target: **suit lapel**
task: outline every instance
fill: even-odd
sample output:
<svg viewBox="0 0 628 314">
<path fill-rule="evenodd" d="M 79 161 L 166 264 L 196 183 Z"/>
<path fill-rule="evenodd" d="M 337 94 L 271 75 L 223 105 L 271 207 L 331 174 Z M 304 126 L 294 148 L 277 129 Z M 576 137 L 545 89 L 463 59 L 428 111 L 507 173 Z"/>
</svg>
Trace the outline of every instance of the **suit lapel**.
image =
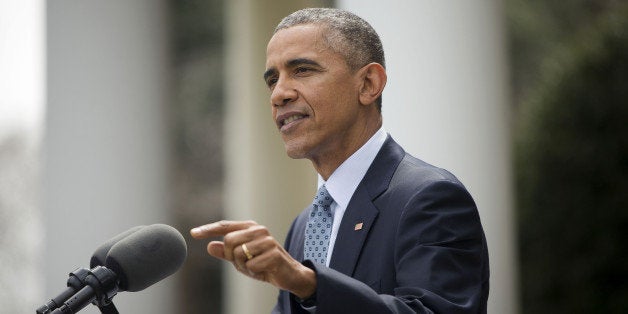
<svg viewBox="0 0 628 314">
<path fill-rule="evenodd" d="M 342 219 L 338 232 L 332 256 L 330 263 L 330 267 L 344 274 L 351 276 L 363 245 L 373 223 L 378 214 L 378 211 L 373 204 L 364 189 L 357 189 L 349 204 Z M 361 224 L 359 231 L 355 225 Z"/>
<path fill-rule="evenodd" d="M 401 147 L 389 136 L 388 137 L 369 169 L 351 198 L 343 217 L 339 228 L 330 263 L 330 267 L 351 277 L 354 270 L 364 243 L 379 212 L 378 208 L 373 204 L 374 200 L 386 190 L 395 171 L 405 153 Z"/>
<path fill-rule="evenodd" d="M 312 206 L 310 205 L 301 214 L 295 221 L 295 224 L 292 229 L 294 234 L 287 236 L 290 241 L 288 244 L 288 251 L 292 257 L 299 261 L 303 261 L 304 253 L 304 248 L 305 228 L 309 214 L 312 210 Z"/>
</svg>

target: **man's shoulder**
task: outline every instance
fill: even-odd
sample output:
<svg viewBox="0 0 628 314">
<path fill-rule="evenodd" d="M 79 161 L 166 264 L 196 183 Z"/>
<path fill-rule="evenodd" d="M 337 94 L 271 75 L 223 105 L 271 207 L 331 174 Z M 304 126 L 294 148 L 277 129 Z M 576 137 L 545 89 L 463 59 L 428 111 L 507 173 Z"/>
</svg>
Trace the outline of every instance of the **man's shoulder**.
<svg viewBox="0 0 628 314">
<path fill-rule="evenodd" d="M 422 185 L 427 182 L 438 181 L 448 181 L 453 183 L 462 185 L 458 179 L 449 171 L 422 160 L 405 151 L 403 147 L 399 144 L 389 135 L 372 164 L 364 179 L 365 186 L 369 187 L 376 194 L 395 185 L 411 185 L 415 186 Z"/>
<path fill-rule="evenodd" d="M 373 163 L 383 167 L 394 167 L 393 176 L 402 179 L 406 177 L 414 178 L 413 182 L 420 178 L 420 181 L 442 180 L 460 182 L 452 173 L 445 169 L 436 166 L 430 163 L 416 157 L 409 153 L 399 144 L 389 136 L 382 148 L 379 155 L 380 159 L 379 164 L 377 160 Z"/>
<path fill-rule="evenodd" d="M 429 185 L 437 184 L 442 187 L 449 186 L 466 192 L 466 188 L 454 174 L 446 169 L 442 168 L 418 158 L 407 152 L 398 144 L 394 143 L 404 152 L 400 160 L 392 173 L 387 190 L 391 193 L 393 190 L 402 191 L 406 193 L 413 194 Z"/>
<path fill-rule="evenodd" d="M 432 164 L 406 153 L 396 170 L 395 175 L 408 175 L 413 177 L 422 179 L 422 181 L 437 181 L 444 180 L 459 183 L 459 181 L 457 177 L 449 171 L 443 168 L 438 167 Z"/>
</svg>

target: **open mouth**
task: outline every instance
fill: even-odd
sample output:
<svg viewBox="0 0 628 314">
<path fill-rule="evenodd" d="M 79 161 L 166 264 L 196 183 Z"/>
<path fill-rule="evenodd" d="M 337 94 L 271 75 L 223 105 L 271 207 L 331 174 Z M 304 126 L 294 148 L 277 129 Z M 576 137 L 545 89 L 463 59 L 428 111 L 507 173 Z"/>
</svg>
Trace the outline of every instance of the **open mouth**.
<svg viewBox="0 0 628 314">
<path fill-rule="evenodd" d="M 288 132 L 291 128 L 295 127 L 302 121 L 310 117 L 307 113 L 296 111 L 287 112 L 278 116 L 276 120 L 277 126 L 281 132 Z"/>
<path fill-rule="evenodd" d="M 280 122 L 282 127 L 287 125 L 295 121 L 300 120 L 308 116 L 304 115 L 296 114 L 298 115 L 294 115 L 287 118 Z"/>
</svg>

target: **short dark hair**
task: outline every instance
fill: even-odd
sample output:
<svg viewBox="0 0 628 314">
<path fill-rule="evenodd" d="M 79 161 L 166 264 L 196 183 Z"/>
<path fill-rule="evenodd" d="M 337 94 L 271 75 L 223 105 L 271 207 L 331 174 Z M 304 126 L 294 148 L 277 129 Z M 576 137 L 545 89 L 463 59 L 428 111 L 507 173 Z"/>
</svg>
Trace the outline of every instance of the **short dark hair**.
<svg viewBox="0 0 628 314">
<path fill-rule="evenodd" d="M 381 64 L 385 69 L 385 60 L 383 46 L 378 35 L 371 25 L 363 19 L 352 13 L 344 10 L 332 8 L 307 8 L 295 12 L 285 17 L 275 28 L 274 33 L 287 28 L 298 25 L 311 24 L 315 24 L 323 26 L 325 31 L 323 35 L 330 48 L 343 56 L 349 68 L 354 71 L 358 70 L 365 65 L 373 62 Z M 378 109 L 381 113 L 382 100 L 380 96 L 376 101 Z"/>
</svg>

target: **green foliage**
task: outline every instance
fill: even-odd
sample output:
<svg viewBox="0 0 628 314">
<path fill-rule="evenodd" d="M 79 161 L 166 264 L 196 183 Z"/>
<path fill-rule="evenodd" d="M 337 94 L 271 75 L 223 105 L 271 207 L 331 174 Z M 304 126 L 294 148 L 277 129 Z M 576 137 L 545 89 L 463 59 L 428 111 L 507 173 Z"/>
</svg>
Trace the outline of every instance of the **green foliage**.
<svg viewBox="0 0 628 314">
<path fill-rule="evenodd" d="M 170 78 L 173 86 L 170 122 L 173 129 L 172 172 L 173 207 L 179 230 L 184 230 L 202 223 L 219 220 L 222 216 L 223 153 L 223 95 L 225 6 L 226 2 L 222 0 L 169 0 L 171 28 L 172 65 Z M 189 234 L 185 234 L 189 248 L 187 261 L 180 272 L 183 277 L 179 298 L 178 313 L 221 313 L 223 309 L 223 300 L 221 263 L 218 259 L 208 258 L 206 251 L 206 242 L 190 240 Z"/>
<path fill-rule="evenodd" d="M 516 156 L 522 300 L 523 313 L 624 313 L 628 308 L 628 209 L 628 13 L 626 9 L 605 14 L 585 30 L 577 34 L 569 44 L 559 46 L 540 70 L 540 83 L 534 85 L 520 109 Z"/>
<path fill-rule="evenodd" d="M 613 11 L 618 4 L 617 0 L 577 0 L 563 1 L 541 0 L 507 0 L 505 8 L 507 21 L 509 25 L 509 47 L 511 59 L 513 90 L 515 98 L 524 96 L 539 78 L 539 68 L 548 54 L 552 53 L 554 49 L 566 40 L 570 40 L 574 33 L 586 28 L 602 17 L 608 12 Z"/>
<path fill-rule="evenodd" d="M 181 1 L 173 0 L 168 2 L 172 13 L 171 20 L 174 54 L 175 58 L 184 58 L 196 53 L 201 48 L 205 47 L 211 49 L 212 47 L 221 48 L 223 41 L 225 19 L 224 16 L 224 0 L 193 0 Z"/>
</svg>

